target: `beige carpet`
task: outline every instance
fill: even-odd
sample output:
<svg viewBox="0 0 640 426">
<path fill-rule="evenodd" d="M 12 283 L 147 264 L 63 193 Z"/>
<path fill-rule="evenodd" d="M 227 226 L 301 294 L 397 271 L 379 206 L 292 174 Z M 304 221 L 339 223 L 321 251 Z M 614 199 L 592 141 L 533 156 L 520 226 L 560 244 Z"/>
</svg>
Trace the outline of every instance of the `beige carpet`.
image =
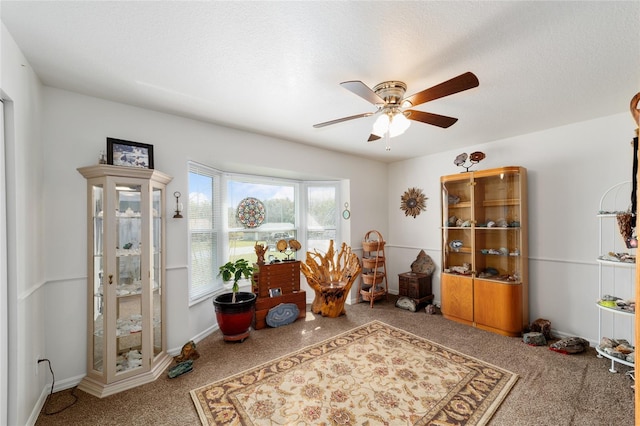
<svg viewBox="0 0 640 426">
<path fill-rule="evenodd" d="M 510 372 L 381 322 L 373 321 L 329 339 L 190 392 L 203 425 L 234 424 L 272 425 L 301 424 L 409 424 L 413 425 L 434 424 L 485 425 L 518 379 Z"/>
</svg>

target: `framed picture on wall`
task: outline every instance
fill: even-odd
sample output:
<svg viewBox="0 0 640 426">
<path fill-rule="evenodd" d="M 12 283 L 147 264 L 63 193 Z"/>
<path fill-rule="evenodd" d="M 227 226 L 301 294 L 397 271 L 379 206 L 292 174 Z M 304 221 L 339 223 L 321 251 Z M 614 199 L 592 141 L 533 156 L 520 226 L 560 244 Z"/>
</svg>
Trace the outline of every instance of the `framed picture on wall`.
<svg viewBox="0 0 640 426">
<path fill-rule="evenodd" d="M 146 144 L 118 139 L 112 138 L 107 138 L 107 163 L 111 165 L 154 169 L 153 150 L 153 145 Z"/>
</svg>

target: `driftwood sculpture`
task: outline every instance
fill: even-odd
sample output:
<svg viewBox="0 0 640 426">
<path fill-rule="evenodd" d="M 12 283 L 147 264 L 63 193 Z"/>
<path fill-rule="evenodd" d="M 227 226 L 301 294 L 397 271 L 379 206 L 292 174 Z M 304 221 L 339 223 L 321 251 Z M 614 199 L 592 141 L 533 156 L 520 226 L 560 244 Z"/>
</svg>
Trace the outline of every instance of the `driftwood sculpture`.
<svg viewBox="0 0 640 426">
<path fill-rule="evenodd" d="M 361 271 L 360 260 L 345 243 L 342 243 L 339 253 L 335 254 L 333 240 L 331 240 L 327 253 L 323 255 L 316 250 L 312 252 L 307 252 L 306 262 L 301 264 L 301 269 L 306 278 L 309 285 L 315 292 L 315 297 L 311 307 L 311 312 L 329 317 L 337 317 L 346 313 L 344 307 L 345 302 L 351 288 Z"/>
</svg>

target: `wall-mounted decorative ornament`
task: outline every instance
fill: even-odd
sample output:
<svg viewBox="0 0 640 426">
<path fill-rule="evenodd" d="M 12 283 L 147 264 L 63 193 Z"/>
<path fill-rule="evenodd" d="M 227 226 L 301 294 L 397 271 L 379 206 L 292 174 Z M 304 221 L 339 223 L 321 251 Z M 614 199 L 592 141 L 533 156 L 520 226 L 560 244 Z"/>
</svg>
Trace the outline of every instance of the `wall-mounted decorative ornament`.
<svg viewBox="0 0 640 426">
<path fill-rule="evenodd" d="M 345 220 L 348 220 L 350 217 L 349 203 L 347 202 L 345 202 L 344 207 L 344 211 L 343 209 L 342 215 Z"/>
<path fill-rule="evenodd" d="M 405 211 L 405 217 L 410 215 L 415 218 L 422 210 L 426 210 L 426 203 L 427 197 L 425 197 L 421 189 L 417 188 L 409 188 L 401 197 L 401 204 L 400 209 Z"/>
<path fill-rule="evenodd" d="M 476 151 L 468 155 L 465 153 L 460 154 L 455 158 L 454 163 L 457 166 L 465 168 L 465 172 L 469 172 L 469 168 L 483 160 L 487 156 L 482 152 Z"/>
<path fill-rule="evenodd" d="M 251 197 L 247 197 L 240 202 L 237 208 L 237 220 L 246 228 L 254 228 L 260 226 L 266 218 L 266 210 L 264 204 L 258 199 Z"/>
<path fill-rule="evenodd" d="M 183 204 L 179 202 L 179 201 L 181 194 L 181 193 L 177 191 L 173 193 L 175 198 L 176 198 L 175 212 L 173 218 L 183 218 L 182 214 L 181 213 L 183 209 Z"/>
</svg>

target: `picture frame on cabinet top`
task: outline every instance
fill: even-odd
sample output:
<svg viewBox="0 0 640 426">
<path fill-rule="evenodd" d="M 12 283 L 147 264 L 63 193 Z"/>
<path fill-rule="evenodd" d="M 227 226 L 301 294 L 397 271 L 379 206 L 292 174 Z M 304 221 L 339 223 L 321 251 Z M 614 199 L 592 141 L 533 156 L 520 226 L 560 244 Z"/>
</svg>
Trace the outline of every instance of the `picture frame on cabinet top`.
<svg viewBox="0 0 640 426">
<path fill-rule="evenodd" d="M 113 138 L 107 138 L 107 164 L 119 166 L 143 168 L 150 169 L 154 169 L 154 164 L 153 145 L 130 141 Z"/>
</svg>

